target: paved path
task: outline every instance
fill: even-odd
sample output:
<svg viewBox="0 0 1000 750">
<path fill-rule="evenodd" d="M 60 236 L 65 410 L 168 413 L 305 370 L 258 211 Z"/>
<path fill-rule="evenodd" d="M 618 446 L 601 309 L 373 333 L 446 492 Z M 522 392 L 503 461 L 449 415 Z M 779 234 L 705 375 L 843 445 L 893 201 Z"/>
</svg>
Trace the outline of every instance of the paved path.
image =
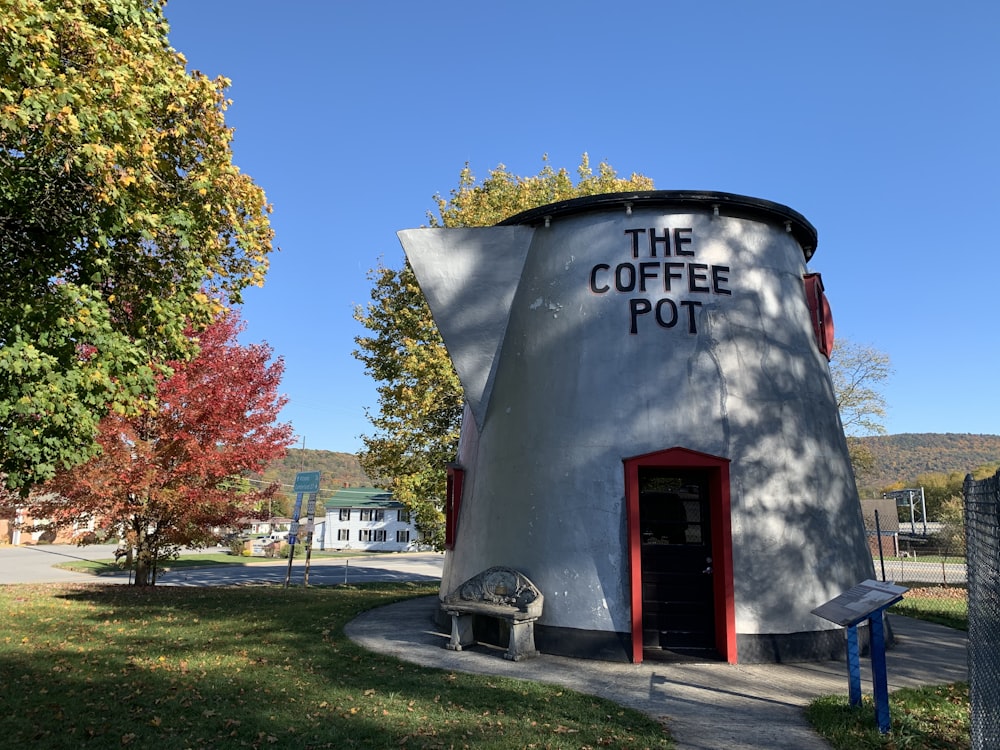
<svg viewBox="0 0 1000 750">
<path fill-rule="evenodd" d="M 922 562 L 918 560 L 902 559 L 884 560 L 885 580 L 910 583 L 957 584 L 963 584 L 967 582 L 967 568 L 965 563 L 958 563 Z M 874 563 L 876 571 L 882 579 L 883 562 L 875 558 Z"/>
<path fill-rule="evenodd" d="M 114 558 L 115 545 L 94 545 L 80 548 L 72 545 L 0 546 L 0 584 L 9 583 L 79 582 L 84 583 L 129 583 L 128 572 L 100 577 L 58 569 L 52 566 L 75 560 L 109 560 Z M 358 583 L 372 581 L 439 581 L 444 557 L 440 553 L 411 553 L 360 554 L 349 558 L 316 557 L 310 560 L 308 581 L 310 585 L 327 585 L 337 583 Z M 168 562 L 156 585 L 177 586 L 247 585 L 256 584 L 283 584 L 288 572 L 287 560 L 208 567 L 171 569 Z M 305 558 L 297 558 L 293 561 L 290 584 L 302 585 L 305 573 Z"/>
<path fill-rule="evenodd" d="M 847 665 L 837 662 L 774 665 L 731 665 L 719 663 L 611 663 L 544 655 L 514 663 L 503 659 L 497 652 L 479 646 L 457 653 L 444 648 L 448 635 L 432 621 L 438 598 L 429 596 L 367 611 L 346 626 L 347 636 L 366 648 L 404 660 L 448 670 L 500 675 L 556 684 L 609 699 L 664 720 L 681 750 L 828 750 L 829 745 L 814 732 L 804 718 L 803 708 L 814 698 L 826 694 L 847 694 Z M 889 689 L 967 680 L 965 633 L 908 618 L 890 616 L 898 644 L 887 653 Z M 863 691 L 872 695 L 870 662 L 862 660 Z"/>
<path fill-rule="evenodd" d="M 78 547 L 74 545 L 25 545 L 21 546 L 0 546 L 0 584 L 21 583 L 70 582 L 93 582 L 101 580 L 91 575 L 58 569 L 55 565 L 76 560 L 90 560 L 113 559 L 116 545 L 96 545 L 85 547 Z"/>
<path fill-rule="evenodd" d="M 435 553 L 387 553 L 378 555 L 361 555 L 351 558 L 314 558 L 309 562 L 308 585 L 326 585 L 383 581 L 440 581 L 443 556 Z M 180 586 L 242 585 L 259 584 L 283 584 L 288 574 L 288 560 L 279 560 L 274 562 L 261 562 L 242 565 L 228 565 L 209 568 L 183 568 L 169 571 L 159 577 L 157 585 Z M 304 559 L 295 558 L 289 579 L 290 585 L 303 585 L 306 572 Z"/>
</svg>

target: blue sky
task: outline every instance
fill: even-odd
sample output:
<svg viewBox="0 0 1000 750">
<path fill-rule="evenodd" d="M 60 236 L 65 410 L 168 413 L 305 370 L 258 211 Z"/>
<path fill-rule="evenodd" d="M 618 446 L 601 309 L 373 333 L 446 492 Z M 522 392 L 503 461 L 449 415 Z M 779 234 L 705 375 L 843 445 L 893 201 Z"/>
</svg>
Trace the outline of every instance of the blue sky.
<svg viewBox="0 0 1000 750">
<path fill-rule="evenodd" d="M 361 330 L 351 311 L 369 300 L 368 270 L 381 262 L 398 268 L 404 259 L 395 232 L 424 224 L 435 193 L 448 195 L 466 161 L 480 178 L 501 162 L 516 174 L 536 174 L 546 153 L 552 165 L 573 171 L 586 151 L 594 164 L 606 159 L 622 176 L 636 171 L 654 179 L 657 188 L 729 191 L 783 203 L 803 214 L 819 231 L 819 246 L 809 268 L 822 273 L 839 335 L 888 353 L 896 373 L 886 385 L 888 432 L 1000 433 L 999 357 L 994 318 L 998 306 L 995 227 L 1000 205 L 1000 4 L 988 2 L 720 2 L 456 2 L 301 0 L 171 0 L 167 9 L 172 45 L 187 56 L 190 68 L 233 79 L 228 123 L 235 128 L 234 161 L 268 192 L 278 246 L 266 285 L 246 294 L 247 341 L 267 341 L 286 362 L 283 390 L 291 400 L 283 413 L 307 448 L 356 452 L 370 427 L 363 409 L 377 410 L 376 387 L 350 353 Z"/>
</svg>

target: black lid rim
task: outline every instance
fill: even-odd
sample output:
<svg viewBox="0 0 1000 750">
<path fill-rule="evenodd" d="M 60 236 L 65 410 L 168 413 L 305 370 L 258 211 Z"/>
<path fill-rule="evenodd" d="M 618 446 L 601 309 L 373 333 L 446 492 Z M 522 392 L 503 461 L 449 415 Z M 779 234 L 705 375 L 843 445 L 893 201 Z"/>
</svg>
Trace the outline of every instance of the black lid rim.
<svg viewBox="0 0 1000 750">
<path fill-rule="evenodd" d="M 817 246 L 818 236 L 816 228 L 798 212 L 784 205 L 763 199 L 723 192 L 709 191 L 655 190 L 600 194 L 571 199 L 542 206 L 524 211 L 499 222 L 498 226 L 525 225 L 538 225 L 550 220 L 581 213 L 644 207 L 680 208 L 716 212 L 722 216 L 753 219 L 771 223 L 783 224 L 801 246 L 807 261 L 811 258 Z"/>
</svg>

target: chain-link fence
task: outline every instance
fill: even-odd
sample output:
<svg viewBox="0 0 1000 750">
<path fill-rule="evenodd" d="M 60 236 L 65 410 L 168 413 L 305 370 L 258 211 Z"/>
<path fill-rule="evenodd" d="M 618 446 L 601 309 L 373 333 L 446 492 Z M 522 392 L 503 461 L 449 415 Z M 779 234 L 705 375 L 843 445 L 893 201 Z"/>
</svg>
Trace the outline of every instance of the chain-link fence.
<svg viewBox="0 0 1000 750">
<path fill-rule="evenodd" d="M 970 725 L 973 750 L 995 750 L 1000 747 L 1000 470 L 992 477 L 978 481 L 968 475 L 964 484 L 966 538 L 967 542 L 968 579 L 969 680 L 971 715 Z"/>
<path fill-rule="evenodd" d="M 876 500 L 862 500 L 862 507 L 877 579 L 891 581 L 909 588 L 902 603 L 894 606 L 892 611 L 903 615 L 919 611 L 922 618 L 934 620 L 948 626 L 965 629 L 967 625 L 967 567 L 965 538 L 962 521 L 958 520 L 952 522 L 919 520 L 915 522 L 905 506 L 909 503 L 909 490 L 899 497 L 892 495 Z"/>
</svg>

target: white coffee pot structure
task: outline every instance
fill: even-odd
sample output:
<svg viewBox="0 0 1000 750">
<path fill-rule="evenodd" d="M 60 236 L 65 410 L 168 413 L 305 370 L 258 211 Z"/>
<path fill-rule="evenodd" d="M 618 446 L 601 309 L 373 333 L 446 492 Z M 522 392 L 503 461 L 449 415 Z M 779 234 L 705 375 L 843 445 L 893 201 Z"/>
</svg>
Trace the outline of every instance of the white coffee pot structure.
<svg viewBox="0 0 1000 750">
<path fill-rule="evenodd" d="M 450 468 L 447 539 L 441 596 L 490 566 L 508 566 L 530 577 L 546 598 L 534 635 L 541 651 L 597 658 L 642 660 L 680 652 L 741 662 L 821 659 L 843 655 L 843 633 L 810 610 L 873 575 L 873 565 L 828 365 L 833 330 L 821 280 L 806 268 L 816 246 L 816 231 L 799 213 L 773 202 L 720 192 L 651 191 L 593 196 L 552 204 L 517 215 L 493 228 L 407 229 L 398 234 L 465 390 L 466 405 L 457 462 Z"/>
</svg>

